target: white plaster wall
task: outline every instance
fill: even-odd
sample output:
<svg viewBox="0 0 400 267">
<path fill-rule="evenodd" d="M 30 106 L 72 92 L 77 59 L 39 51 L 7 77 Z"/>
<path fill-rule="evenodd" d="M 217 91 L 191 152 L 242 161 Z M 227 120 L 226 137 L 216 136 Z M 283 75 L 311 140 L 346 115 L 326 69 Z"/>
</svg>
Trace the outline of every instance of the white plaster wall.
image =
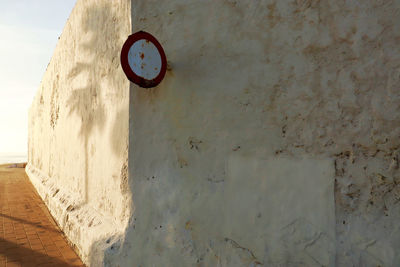
<svg viewBox="0 0 400 267">
<path fill-rule="evenodd" d="M 29 112 L 29 162 L 27 173 L 58 223 L 72 243 L 76 246 L 84 261 L 93 265 L 102 261 L 103 250 L 114 243 L 116 238 L 122 233 L 130 214 L 130 197 L 127 186 L 129 95 L 129 83 L 125 78 L 119 63 L 120 49 L 127 36 L 131 33 L 130 10 L 130 1 L 126 0 L 106 1 L 94 0 L 77 2 L 66 24 Z M 109 241 L 96 246 L 99 239 Z"/>
<path fill-rule="evenodd" d="M 399 85 L 399 1 L 315 1 L 311 0 L 281 1 L 146 1 L 132 0 L 132 31 L 144 30 L 153 33 L 164 46 L 170 67 L 163 82 L 155 89 L 146 90 L 131 85 L 130 139 L 130 183 L 134 212 L 119 257 L 107 257 L 114 265 L 127 266 L 364 266 L 395 266 L 399 265 L 399 188 L 398 183 Z"/>
<path fill-rule="evenodd" d="M 87 262 L 93 266 L 397 266 L 400 262 L 399 157 L 400 56 L 398 42 L 400 38 L 399 1 L 330 1 L 307 0 L 257 1 L 133 0 L 129 3 L 118 1 L 79 1 L 67 25 L 30 112 L 29 166 L 28 173 L 52 212 L 78 247 Z M 155 35 L 164 47 L 169 65 L 165 79 L 156 89 L 143 89 L 127 82 L 119 67 L 119 49 L 128 34 L 144 29 Z M 74 230 L 92 217 L 100 218 L 101 225 Z M 88 20 L 90 7 L 98 7 L 93 16 Z"/>
</svg>

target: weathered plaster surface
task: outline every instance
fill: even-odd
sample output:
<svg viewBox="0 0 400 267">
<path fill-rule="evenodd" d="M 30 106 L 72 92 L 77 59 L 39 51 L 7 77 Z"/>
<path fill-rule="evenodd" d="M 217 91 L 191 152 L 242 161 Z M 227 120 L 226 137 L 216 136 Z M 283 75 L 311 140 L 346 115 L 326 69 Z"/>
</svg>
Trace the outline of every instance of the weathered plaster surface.
<svg viewBox="0 0 400 267">
<path fill-rule="evenodd" d="M 119 65 L 119 55 L 121 46 L 131 31 L 130 14 L 130 1 L 125 0 L 111 1 L 78 1 L 66 24 L 55 51 L 29 112 L 29 162 L 27 173 L 58 223 L 74 245 L 76 245 L 84 261 L 93 265 L 102 261 L 103 250 L 113 244 L 118 236 L 122 233 L 130 215 L 130 196 L 127 188 L 129 85 Z M 93 245 L 101 239 L 109 241 L 99 245 Z"/>
<path fill-rule="evenodd" d="M 63 196 L 75 202 L 74 192 L 84 199 L 84 187 L 88 190 L 88 207 L 96 207 L 101 217 L 110 219 L 110 225 L 118 225 L 123 240 L 105 249 L 108 234 L 96 237 L 95 246 L 105 257 L 91 263 L 116 266 L 398 266 L 400 262 L 400 185 L 399 161 L 400 105 L 400 36 L 400 1 L 331 1 L 305 0 L 259 1 L 131 0 L 132 10 L 126 2 L 104 2 L 107 11 L 100 17 L 111 24 L 92 19 L 89 33 L 67 25 L 55 55 L 60 55 L 60 60 L 52 60 L 40 91 L 31 109 L 30 170 L 45 174 L 32 175 L 32 181 L 52 181 L 42 187 L 49 206 L 55 201 L 51 196 L 53 186 L 65 185 Z M 144 29 L 156 36 L 165 50 L 170 65 L 164 81 L 155 89 L 142 89 L 127 83 L 119 68 L 117 51 L 128 34 Z M 74 11 L 75 17 L 87 7 L 101 5 L 104 1 L 80 1 Z M 71 239 L 84 252 L 83 239 L 89 234 L 82 232 L 83 237 Z M 75 88 L 90 88 L 68 102 Z M 126 173 L 125 159 L 129 159 L 129 179 L 122 179 Z M 69 46 L 74 47 L 72 61 L 61 55 L 70 55 Z M 82 45 L 93 38 L 100 38 L 92 45 Z M 67 208 L 57 204 L 60 215 Z M 129 113 L 129 145 L 126 123 Z M 51 90 L 58 86 L 68 87 L 64 90 Z M 126 101 L 130 86 L 130 104 Z M 78 38 L 63 39 L 68 34 Z M 85 186 L 84 176 L 91 177 Z M 73 237 L 74 231 L 66 232 Z"/>
<path fill-rule="evenodd" d="M 397 18 L 400 10 L 400 1 L 161 1 L 133 1 L 132 6 L 132 31 L 145 30 L 155 35 L 165 48 L 170 68 L 164 81 L 156 89 L 144 90 L 132 85 L 131 98 L 130 183 L 135 209 L 122 251 L 128 257 L 119 259 L 122 264 L 189 266 L 244 266 L 262 264 L 266 266 L 393 266 L 400 264 L 399 205 L 398 173 L 400 56 L 398 43 L 400 22 Z"/>
</svg>

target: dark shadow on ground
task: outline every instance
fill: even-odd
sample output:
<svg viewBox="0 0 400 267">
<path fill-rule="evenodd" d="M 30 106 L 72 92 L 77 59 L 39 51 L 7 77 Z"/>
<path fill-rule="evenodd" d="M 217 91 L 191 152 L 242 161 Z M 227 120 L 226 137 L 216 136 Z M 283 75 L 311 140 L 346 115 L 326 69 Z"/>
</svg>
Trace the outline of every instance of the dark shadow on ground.
<svg viewBox="0 0 400 267">
<path fill-rule="evenodd" d="M 16 262 L 24 266 L 74 266 L 61 260 L 39 252 L 33 250 L 29 248 L 23 247 L 22 245 L 0 238 L 0 255 L 3 255 L 7 257 L 9 261 Z"/>
<path fill-rule="evenodd" d="M 33 222 L 18 218 L 7 215 L 0 213 L 0 217 L 2 217 L 10 219 L 14 221 L 21 222 L 19 223 L 28 224 L 34 226 L 38 228 L 45 229 L 45 230 L 57 233 L 61 233 L 61 232 L 51 228 L 41 225 L 41 223 L 39 222 L 37 223 Z"/>
</svg>

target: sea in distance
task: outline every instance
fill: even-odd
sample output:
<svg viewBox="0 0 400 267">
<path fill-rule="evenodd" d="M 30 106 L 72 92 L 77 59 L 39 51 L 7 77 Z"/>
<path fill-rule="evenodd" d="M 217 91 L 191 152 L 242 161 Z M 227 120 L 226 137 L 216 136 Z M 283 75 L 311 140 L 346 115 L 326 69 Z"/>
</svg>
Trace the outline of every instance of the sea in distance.
<svg viewBox="0 0 400 267">
<path fill-rule="evenodd" d="M 27 154 L 25 153 L 1 153 L 0 151 L 0 164 L 14 163 L 18 163 L 27 162 Z"/>
</svg>

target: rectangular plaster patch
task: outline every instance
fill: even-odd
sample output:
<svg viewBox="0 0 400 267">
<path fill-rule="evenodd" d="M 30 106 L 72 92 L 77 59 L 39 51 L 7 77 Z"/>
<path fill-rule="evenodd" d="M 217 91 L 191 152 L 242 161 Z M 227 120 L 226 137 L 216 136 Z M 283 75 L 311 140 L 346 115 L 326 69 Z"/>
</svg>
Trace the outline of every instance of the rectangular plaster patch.
<svg viewBox="0 0 400 267">
<path fill-rule="evenodd" d="M 302 266 L 335 266 L 335 220 L 334 197 L 334 165 L 332 160 L 318 159 L 304 159 L 274 158 L 265 160 L 235 156 L 228 159 L 228 175 L 224 189 L 224 212 L 227 228 L 223 231 L 233 240 L 239 240 L 241 245 L 251 249 L 264 264 L 280 264 Z"/>
</svg>

